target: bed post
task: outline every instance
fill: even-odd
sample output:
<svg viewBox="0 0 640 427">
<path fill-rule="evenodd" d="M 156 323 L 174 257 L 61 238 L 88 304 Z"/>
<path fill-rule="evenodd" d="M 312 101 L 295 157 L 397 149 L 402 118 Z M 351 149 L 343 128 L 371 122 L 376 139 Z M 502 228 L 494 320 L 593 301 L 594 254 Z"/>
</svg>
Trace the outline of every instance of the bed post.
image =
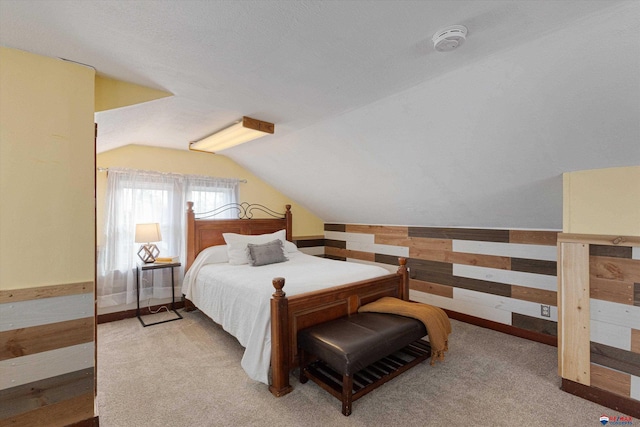
<svg viewBox="0 0 640 427">
<path fill-rule="evenodd" d="M 285 293 L 283 289 L 285 282 L 284 278 L 279 277 L 273 279 L 272 283 L 276 291 L 272 296 L 270 303 L 271 307 L 271 357 L 272 383 L 269 389 L 274 396 L 279 397 L 288 393 L 293 390 L 289 383 L 289 343 L 293 340 L 289 337 L 288 322 L 288 301 Z"/>
<path fill-rule="evenodd" d="M 407 265 L 407 259 L 403 257 L 398 258 L 399 263 L 399 267 L 397 273 L 402 276 L 402 280 L 401 299 L 409 301 L 409 271 Z"/>
<path fill-rule="evenodd" d="M 291 206 L 292 205 L 288 204 L 285 206 L 286 210 L 285 214 L 286 224 L 286 238 L 289 242 L 293 240 L 292 235 L 292 219 Z"/>
<path fill-rule="evenodd" d="M 195 214 L 193 210 L 193 202 L 189 201 L 187 203 L 186 221 L 187 221 L 186 227 L 187 229 L 187 243 L 186 254 L 185 273 L 190 267 L 195 259 Z"/>
</svg>

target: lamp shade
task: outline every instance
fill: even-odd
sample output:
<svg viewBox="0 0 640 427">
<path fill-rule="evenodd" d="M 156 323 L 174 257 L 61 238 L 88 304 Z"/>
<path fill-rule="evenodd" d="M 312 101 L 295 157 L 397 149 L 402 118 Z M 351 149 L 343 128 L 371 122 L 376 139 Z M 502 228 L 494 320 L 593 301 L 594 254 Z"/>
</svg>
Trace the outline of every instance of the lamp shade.
<svg viewBox="0 0 640 427">
<path fill-rule="evenodd" d="M 248 117 L 243 117 L 243 119 L 198 141 L 190 143 L 189 148 L 191 150 L 198 151 L 215 152 L 241 144 L 266 135 L 274 133 L 275 127 L 273 123 L 266 122 Z"/>
<path fill-rule="evenodd" d="M 159 223 L 148 223 L 144 224 L 136 224 L 135 241 L 137 243 L 147 243 L 161 241 L 162 239 Z"/>
</svg>

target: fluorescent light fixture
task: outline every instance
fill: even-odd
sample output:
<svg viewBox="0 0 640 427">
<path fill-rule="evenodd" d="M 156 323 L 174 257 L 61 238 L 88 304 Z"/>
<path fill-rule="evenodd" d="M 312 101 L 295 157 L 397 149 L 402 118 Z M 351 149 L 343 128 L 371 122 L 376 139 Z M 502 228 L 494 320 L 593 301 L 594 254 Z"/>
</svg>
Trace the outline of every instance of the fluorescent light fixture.
<svg viewBox="0 0 640 427">
<path fill-rule="evenodd" d="M 273 134 L 275 127 L 273 123 L 266 122 L 247 117 L 243 117 L 241 120 L 198 141 L 190 143 L 189 149 L 195 151 L 216 152 L 259 138 L 268 134 Z"/>
</svg>

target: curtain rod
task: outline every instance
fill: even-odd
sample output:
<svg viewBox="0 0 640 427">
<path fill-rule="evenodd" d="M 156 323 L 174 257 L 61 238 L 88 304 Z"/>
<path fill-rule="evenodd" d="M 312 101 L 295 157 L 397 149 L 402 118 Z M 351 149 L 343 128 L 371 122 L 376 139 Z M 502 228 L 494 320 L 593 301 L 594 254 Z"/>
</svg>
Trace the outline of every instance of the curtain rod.
<svg viewBox="0 0 640 427">
<path fill-rule="evenodd" d="M 162 174 L 167 174 L 181 176 L 194 176 L 192 175 L 174 173 L 156 172 Z M 99 172 L 108 172 L 110 168 L 98 167 L 95 169 Z M 242 183 L 246 183 L 249 182 L 245 179 L 238 179 L 238 182 Z M 214 177 L 204 176 L 202 177 L 209 178 L 216 178 Z M 141 172 L 145 172 L 147 171 L 143 171 Z"/>
</svg>

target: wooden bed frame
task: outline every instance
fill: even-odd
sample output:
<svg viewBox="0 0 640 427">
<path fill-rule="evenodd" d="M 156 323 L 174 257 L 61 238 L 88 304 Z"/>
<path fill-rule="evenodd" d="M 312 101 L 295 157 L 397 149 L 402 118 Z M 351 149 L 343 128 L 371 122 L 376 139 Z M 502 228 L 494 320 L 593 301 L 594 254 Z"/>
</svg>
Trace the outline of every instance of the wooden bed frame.
<svg viewBox="0 0 640 427">
<path fill-rule="evenodd" d="M 297 343 L 297 332 L 304 328 L 355 313 L 360 306 L 386 296 L 391 296 L 405 300 L 409 299 L 409 278 L 405 258 L 399 258 L 399 267 L 397 273 L 288 297 L 283 289 L 285 282 L 285 278 L 274 278 L 272 283 L 275 289 L 271 302 L 271 362 L 272 382 L 269 389 L 274 396 L 279 397 L 289 393 L 292 389 L 289 380 L 290 370 L 298 366 Z M 292 241 L 292 219 L 291 206 L 286 204 L 286 212 L 274 219 L 252 219 L 251 209 L 274 212 L 259 205 L 241 204 L 234 208 L 240 212 L 239 219 L 197 219 L 193 209 L 193 202 L 187 202 L 187 251 L 186 270 L 191 266 L 199 252 L 208 247 L 225 244 L 222 234 L 226 232 L 257 235 L 286 229 L 287 240 Z M 196 308 L 191 301 L 185 300 L 187 310 Z"/>
</svg>

